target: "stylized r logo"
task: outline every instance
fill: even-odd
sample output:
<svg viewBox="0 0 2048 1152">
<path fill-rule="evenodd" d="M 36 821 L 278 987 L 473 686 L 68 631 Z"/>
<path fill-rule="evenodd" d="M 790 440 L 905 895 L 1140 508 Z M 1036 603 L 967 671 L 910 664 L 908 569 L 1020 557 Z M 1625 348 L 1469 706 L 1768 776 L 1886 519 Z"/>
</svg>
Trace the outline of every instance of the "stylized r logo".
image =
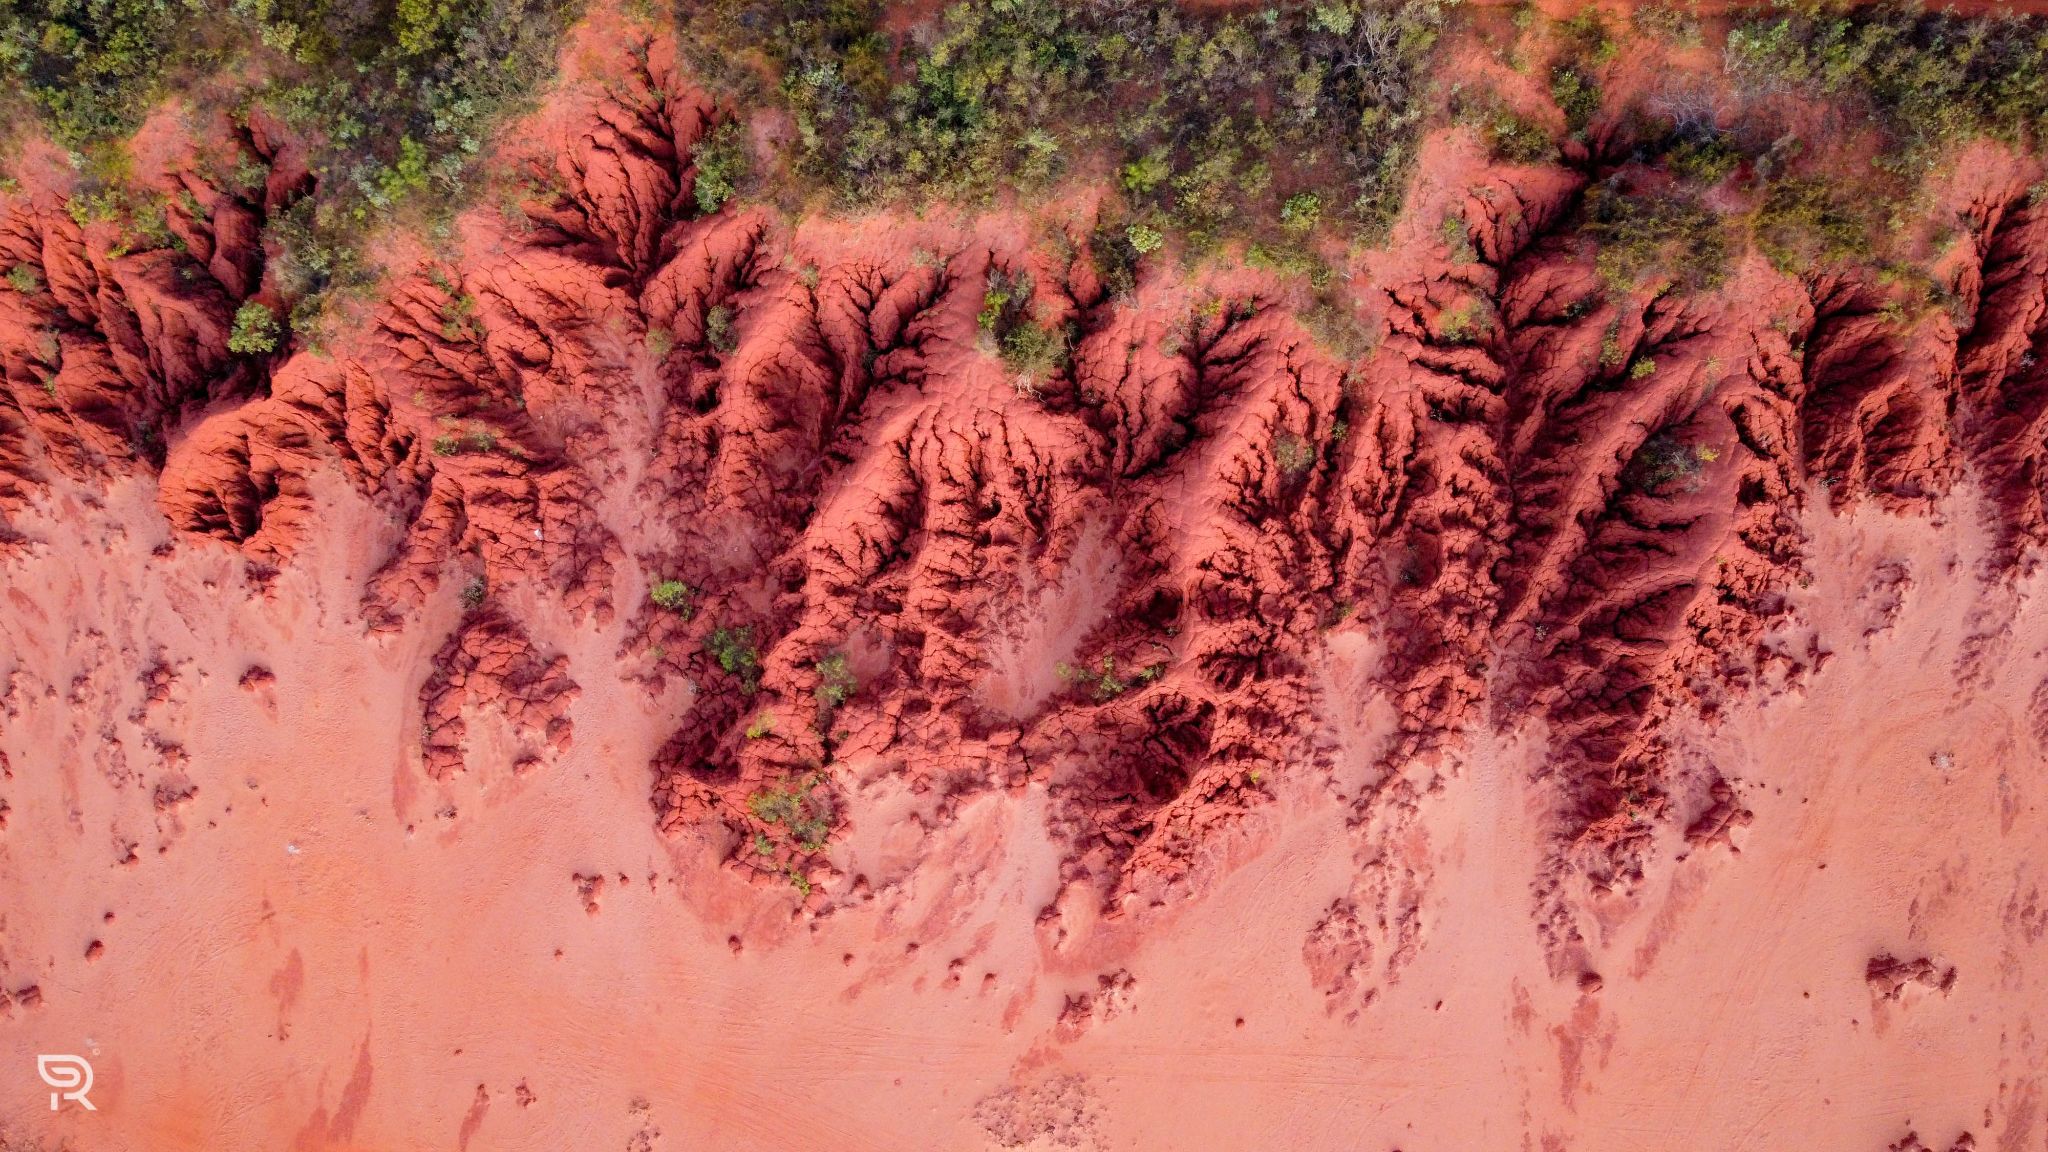
<svg viewBox="0 0 2048 1152">
<path fill-rule="evenodd" d="M 45 1083 L 54 1089 L 50 1097 L 51 1111 L 59 1110 L 61 1100 L 75 1100 L 87 1111 L 96 1111 L 96 1107 L 87 1099 L 94 1077 L 92 1068 L 84 1058 L 73 1055 L 37 1055 L 37 1072 Z"/>
</svg>

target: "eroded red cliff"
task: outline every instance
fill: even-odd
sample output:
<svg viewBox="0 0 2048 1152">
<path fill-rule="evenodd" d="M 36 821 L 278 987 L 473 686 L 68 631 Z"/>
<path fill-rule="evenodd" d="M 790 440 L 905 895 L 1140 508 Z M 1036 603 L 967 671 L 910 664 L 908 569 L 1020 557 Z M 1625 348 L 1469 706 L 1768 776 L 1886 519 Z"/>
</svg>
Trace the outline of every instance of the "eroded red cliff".
<svg viewBox="0 0 2048 1152">
<path fill-rule="evenodd" d="M 690 149 L 725 114 L 691 84 L 664 38 L 638 32 L 628 67 L 572 74 L 507 149 L 525 198 L 466 213 L 446 246 L 396 272 L 360 324 L 322 348 L 235 356 L 226 339 L 243 301 L 276 301 L 261 225 L 310 186 L 294 145 L 259 113 L 208 138 L 260 182 L 221 184 L 214 152 L 165 144 L 141 181 L 163 198 L 168 239 L 144 251 L 109 222 L 73 219 L 54 176 L 0 197 L 0 264 L 33 269 L 37 291 L 0 291 L 0 515 L 14 516 L 52 483 L 152 476 L 181 547 L 231 547 L 271 573 L 324 530 L 313 476 L 332 471 L 383 510 L 397 542 L 363 592 L 365 630 L 396 634 L 459 598 L 466 606 L 420 676 L 422 758 L 433 777 L 461 772 L 476 712 L 505 713 L 525 763 L 565 745 L 577 686 L 616 676 L 653 692 L 686 680 L 692 701 L 650 769 L 653 816 L 665 830 L 723 829 L 734 866 L 800 882 L 817 911 L 857 889 L 817 861 L 841 817 L 834 790 L 880 770 L 941 796 L 1044 783 L 1072 900 L 1114 910 L 1161 898 L 1283 778 L 1329 779 L 1359 832 L 1359 879 L 1304 946 L 1312 976 L 1338 1002 L 1355 1003 L 1417 947 L 1418 880 L 1387 850 L 1422 794 L 1457 772 L 1459 742 L 1478 727 L 1545 726 L 1555 807 L 1534 903 L 1556 971 L 1575 965 L 1587 892 L 1628 888 L 1667 825 L 1708 851 L 1748 819 L 1729 780 L 1670 757 L 1663 726 L 1825 660 L 1774 629 L 1805 572 L 1800 513 L 1809 500 L 1926 508 L 1967 477 L 1989 496 L 2009 566 L 2048 535 L 2041 470 L 2048 388 L 2036 351 L 2048 330 L 2048 231 L 2032 165 L 1988 150 L 1940 193 L 1966 228 L 1938 269 L 1948 306 L 1908 310 L 1898 288 L 1841 271 L 1786 275 L 1748 254 L 1720 285 L 1692 293 L 1604 281 L 1574 222 L 1593 181 L 1654 180 L 1595 136 L 1554 165 L 1490 163 L 1466 129 L 1437 131 L 1391 244 L 1356 261 L 1338 299 L 1371 348 L 1340 357 L 1310 333 L 1304 293 L 1261 272 L 1146 268 L 1126 295 L 1098 272 L 1089 205 L 1035 219 L 950 212 L 795 222 L 762 206 L 698 213 Z M 1029 286 L 1023 321 L 1072 333 L 1068 355 L 1052 369 L 1022 374 L 995 352 L 982 316 L 990 285 Z M 584 667 L 538 644 L 522 614 L 557 610 L 615 650 L 615 667 Z M 1393 734 L 1361 751 L 1325 722 L 1332 698 L 1390 704 Z"/>
</svg>

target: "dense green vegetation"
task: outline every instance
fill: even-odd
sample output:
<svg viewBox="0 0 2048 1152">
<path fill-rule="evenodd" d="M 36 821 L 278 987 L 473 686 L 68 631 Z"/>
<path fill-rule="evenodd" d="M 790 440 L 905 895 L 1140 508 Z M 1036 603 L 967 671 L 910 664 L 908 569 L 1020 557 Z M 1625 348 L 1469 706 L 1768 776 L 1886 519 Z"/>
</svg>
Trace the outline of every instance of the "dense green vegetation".
<svg viewBox="0 0 2048 1152">
<path fill-rule="evenodd" d="M 1438 0 L 1329 0 L 1232 13 L 1192 12 L 1169 0 L 975 0 L 951 5 L 915 32 L 887 30 L 878 0 L 713 0 L 685 5 L 679 19 L 697 69 L 740 101 L 776 101 L 794 116 L 799 134 L 793 169 L 807 185 L 830 190 L 845 205 L 867 205 L 906 195 L 976 200 L 1007 188 L 1036 189 L 1082 167 L 1112 176 L 1130 216 L 1125 236 L 1141 253 L 1168 229 L 1199 245 L 1261 227 L 1301 233 L 1324 219 L 1380 235 L 1399 206 L 1424 111 L 1425 65 L 1445 26 L 1449 5 Z"/>
<path fill-rule="evenodd" d="M 1324 239 L 1380 240 L 1401 205 L 1421 128 L 1443 114 L 1472 126 L 1496 161 L 1581 164 L 1594 180 L 1577 220 L 1610 289 L 1706 290 L 1750 246 L 1785 270 L 1881 258 L 1886 222 L 1932 164 L 1977 135 L 2031 147 L 2048 111 L 2048 25 L 2039 20 L 1786 0 L 1725 24 L 1722 84 L 1707 109 L 1610 108 L 1604 95 L 1624 57 L 1655 42 L 1696 46 L 1719 34 L 1670 9 L 1641 7 L 1624 28 L 1593 10 L 1553 23 L 1530 8 L 1474 15 L 1547 107 L 1520 107 L 1434 67 L 1457 0 L 1298 0 L 1233 10 L 1193 10 L 1173 0 L 967 0 L 916 10 L 872 0 L 677 0 L 676 25 L 692 68 L 724 98 L 729 116 L 692 150 L 697 214 L 752 194 L 824 195 L 841 207 L 1045 192 L 1072 175 L 1113 189 L 1089 248 L 1111 290 L 1128 289 L 1140 263 L 1173 240 L 1200 254 L 1236 238 L 1248 263 L 1303 276 L 1325 297 L 1333 279 Z M 0 119 L 31 112 L 76 158 L 85 181 L 70 208 L 80 220 L 120 220 L 126 250 L 173 245 L 162 200 L 129 189 L 118 142 L 160 97 L 176 92 L 237 113 L 258 102 L 312 140 L 319 191 L 268 223 L 286 314 L 253 304 L 236 318 L 234 350 L 258 356 L 286 346 L 334 290 L 368 281 L 355 243 L 368 227 L 398 214 L 430 216 L 468 191 L 488 130 L 547 78 L 558 38 L 580 0 L 0 0 Z M 996 274 L 986 288 L 986 340 L 1025 385 L 1062 365 L 1073 335 L 1040 317 L 1027 278 Z M 1800 142 L 1770 110 L 1778 97 L 1831 102 L 1849 131 L 1875 135 L 1882 179 L 1828 175 L 1817 161 L 1833 141 Z M 773 106 L 797 129 L 788 156 L 753 156 L 745 121 Z M 705 344 L 716 354 L 736 346 L 738 317 L 723 304 L 706 317 Z M 1477 311 L 1452 317 L 1447 336 L 1475 340 L 1491 321 Z M 1453 260 L 1477 259 L 1461 221 L 1443 222 Z M 252 190 L 265 173 L 248 159 L 218 180 Z M 34 271 L 11 270 L 10 290 L 35 292 Z"/>
</svg>

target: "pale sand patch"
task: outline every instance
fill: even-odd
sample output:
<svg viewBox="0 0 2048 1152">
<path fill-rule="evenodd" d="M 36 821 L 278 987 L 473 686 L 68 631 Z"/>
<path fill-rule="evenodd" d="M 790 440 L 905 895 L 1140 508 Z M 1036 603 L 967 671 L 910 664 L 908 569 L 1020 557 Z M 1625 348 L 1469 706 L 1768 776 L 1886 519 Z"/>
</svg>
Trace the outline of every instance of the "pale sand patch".
<svg viewBox="0 0 2048 1152">
<path fill-rule="evenodd" d="M 791 919 L 792 894 L 744 885 L 653 830 L 645 765 L 669 718 L 641 694 L 580 664 L 575 746 L 559 762 L 522 778 L 480 759 L 448 786 L 417 775 L 417 670 L 452 620 L 452 605 L 382 645 L 363 640 L 351 610 L 365 560 L 310 553 L 281 576 L 277 601 L 249 600 L 233 557 L 203 544 L 153 556 L 163 528 L 132 488 L 98 512 L 70 504 L 9 567 L 5 613 L 9 827 L 0 836 L 1 988 L 38 985 L 43 1003 L 0 1022 L 0 1123 L 16 1136 L 96 1150 L 426 1148 L 470 1137 L 470 1148 L 977 1149 L 992 1147 L 1403 1149 L 1882 1148 L 1912 1128 L 1940 1147 L 1966 1128 L 1987 1148 L 2037 1148 L 2048 830 L 2031 699 L 2047 668 L 2039 587 L 1988 598 L 1974 577 L 1977 531 L 1953 508 L 1945 527 L 1872 515 L 1814 521 L 1816 586 L 1799 594 L 1800 622 L 1831 661 L 1784 698 L 1740 705 L 1683 749 L 1727 772 L 1756 817 L 1730 850 L 1667 842 L 1637 894 L 1596 902 L 1598 991 L 1548 975 L 1531 920 L 1544 817 L 1537 740 L 1480 735 L 1388 848 L 1423 879 L 1420 952 L 1352 1023 L 1328 1011 L 1302 966 L 1303 936 L 1351 882 L 1359 843 L 1322 780 L 1299 782 L 1203 871 L 1207 888 L 1165 912 L 1105 921 L 1056 950 L 1035 921 L 1058 887 L 1041 792 L 987 793 L 947 811 L 870 773 L 834 862 L 875 882 L 876 899 L 808 927 Z M 1342 712 L 1346 692 L 1371 694 L 1369 650 L 1344 648 L 1324 668 L 1338 740 L 1362 764 L 1385 718 Z M 32 1066 L 37 1052 L 78 1052 L 95 1062 L 97 1113 L 51 1112 Z M 1864 972 L 1879 953 L 1955 966 L 1955 986 L 1879 1000 Z M 183 745 L 196 792 L 169 823 L 154 810 L 154 735 Z M 1890 628 L 1869 637 L 1868 577 L 1887 564 L 1909 575 Z M 182 670 L 169 699 L 132 720 L 152 653 Z M 1112 1009 L 1063 1034 L 1062 1011 L 1113 973 Z M 260 692 L 238 684 L 256 662 L 277 678 Z M 604 876 L 589 914 L 573 877 Z M 1987 647 L 1985 603 L 2007 612 Z M 1977 678 L 1957 682 L 1966 647 Z"/>
</svg>

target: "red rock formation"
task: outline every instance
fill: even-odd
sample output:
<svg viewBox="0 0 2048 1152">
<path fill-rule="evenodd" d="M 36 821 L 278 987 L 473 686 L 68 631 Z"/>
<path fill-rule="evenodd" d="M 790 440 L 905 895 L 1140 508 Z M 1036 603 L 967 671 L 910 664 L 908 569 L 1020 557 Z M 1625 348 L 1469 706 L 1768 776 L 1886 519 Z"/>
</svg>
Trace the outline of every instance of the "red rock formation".
<svg viewBox="0 0 2048 1152">
<path fill-rule="evenodd" d="M 2040 464 L 2048 390 L 2034 351 L 2048 325 L 2048 230 L 2019 161 L 1981 165 L 1959 193 L 1970 235 L 1945 267 L 1955 305 L 1903 320 L 1891 288 L 1831 272 L 1789 277 L 1750 254 L 1710 291 L 1606 287 L 1573 224 L 1591 181 L 1646 179 L 1626 157 L 1575 146 L 1564 164 L 1489 165 L 1458 130 L 1430 138 L 1420 184 L 1388 251 L 1358 262 L 1344 303 L 1380 342 L 1355 360 L 1333 356 L 1297 320 L 1301 299 L 1266 276 L 1147 269 L 1133 295 L 1113 296 L 1095 270 L 1083 215 L 1033 243 L 1002 216 L 793 223 L 759 207 L 698 214 L 689 151 L 718 115 L 659 38 L 641 38 L 619 75 L 575 76 L 508 148 L 534 193 L 517 211 L 474 209 L 459 223 L 452 257 L 395 273 L 365 324 L 327 349 L 264 360 L 228 355 L 224 339 L 237 304 L 266 294 L 260 223 L 308 186 L 302 157 L 260 112 L 230 138 L 271 173 L 263 189 L 217 188 L 178 150 L 147 181 L 179 195 L 166 220 L 184 248 L 120 254 L 110 223 L 76 224 L 44 185 L 0 199 L 0 262 L 34 267 L 46 291 L 0 293 L 0 515 L 53 480 L 156 473 L 170 525 L 279 565 L 321 528 L 312 476 L 332 468 L 403 530 L 361 605 L 370 631 L 409 627 L 459 564 L 492 592 L 441 646 L 421 696 L 426 767 L 441 779 L 463 764 L 466 708 L 502 708 L 536 750 L 568 740 L 575 687 L 565 656 L 543 657 L 512 604 L 556 603 L 580 626 L 616 630 L 621 661 L 650 684 L 687 677 L 697 696 L 653 764 L 652 804 L 665 830 L 712 822 L 768 843 L 735 863 L 809 879 L 818 842 L 795 822 L 832 819 L 836 776 L 854 759 L 888 762 L 918 789 L 951 795 L 1042 780 L 1071 851 L 1064 876 L 1111 906 L 1175 882 L 1282 777 L 1326 771 L 1317 662 L 1333 633 L 1370 634 L 1386 647 L 1375 674 L 1400 722 L 1353 823 L 1397 827 L 1475 725 L 1547 724 L 1557 813 L 1537 901 L 1559 972 L 1581 934 L 1575 892 L 1627 889 L 1676 804 L 1664 725 L 1807 661 L 1761 643 L 1804 571 L 1798 514 L 1811 497 L 1912 508 L 1975 476 L 1990 492 L 2010 557 L 2048 534 Z M 1416 878 L 1376 858 L 1308 947 L 1319 986 L 1351 997 L 1370 959 L 1392 978 L 1420 935 Z M 991 277 L 1034 286 L 1024 319 L 1071 336 L 1065 360 L 1035 377 L 1006 366 L 976 322 Z M 1712 800 L 1687 831 L 1696 842 L 1724 841 L 1746 815 L 1719 778 L 1692 782 Z M 630 607 L 659 579 L 690 587 L 689 611 Z M 816 811 L 764 815 L 761 796 L 796 787 Z M 1445 243 L 1445 218 L 1462 220 L 1466 245 Z"/>
<path fill-rule="evenodd" d="M 463 771 L 469 709 L 493 708 L 501 711 L 519 738 L 529 744 L 526 755 L 563 750 L 571 738 L 574 725 L 566 713 L 580 690 L 568 675 L 566 657 L 541 658 L 521 626 L 498 610 L 487 606 L 471 613 L 434 659 L 434 671 L 420 690 L 422 716 L 421 741 L 425 769 L 433 779 L 444 780 Z"/>
<path fill-rule="evenodd" d="M 1955 985 L 1958 975 L 1955 967 L 1942 965 L 1930 958 L 1923 956 L 1910 961 L 1886 953 L 1871 957 L 1866 967 L 1866 978 L 1874 997 L 1881 1001 L 1899 1001 L 1909 985 L 1946 994 Z"/>
</svg>

